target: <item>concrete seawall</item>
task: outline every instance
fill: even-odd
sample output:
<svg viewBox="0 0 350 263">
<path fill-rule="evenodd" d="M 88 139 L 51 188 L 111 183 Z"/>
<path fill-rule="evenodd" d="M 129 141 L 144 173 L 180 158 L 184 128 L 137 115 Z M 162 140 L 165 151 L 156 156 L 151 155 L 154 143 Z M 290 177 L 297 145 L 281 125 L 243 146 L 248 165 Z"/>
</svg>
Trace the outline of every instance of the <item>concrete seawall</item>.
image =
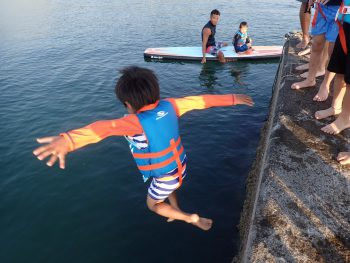
<svg viewBox="0 0 350 263">
<path fill-rule="evenodd" d="M 295 35 L 286 41 L 284 52 L 275 80 L 273 95 L 271 101 L 269 118 L 264 127 L 255 162 L 249 175 L 247 183 L 247 197 L 241 217 L 240 228 L 242 245 L 240 255 L 233 261 L 246 262 L 350 262 L 350 167 L 340 167 L 335 158 L 339 151 L 349 150 L 350 142 L 350 130 L 345 131 L 336 136 L 323 133 L 320 128 L 332 122 L 334 117 L 327 118 L 319 121 L 314 118 L 314 113 L 318 110 L 329 108 L 331 104 L 331 95 L 326 102 L 313 102 L 312 99 L 323 79 L 318 77 L 316 88 L 309 88 L 299 91 L 291 90 L 291 84 L 301 80 L 294 67 L 308 61 L 304 58 L 298 57 L 295 51 L 297 40 Z"/>
</svg>

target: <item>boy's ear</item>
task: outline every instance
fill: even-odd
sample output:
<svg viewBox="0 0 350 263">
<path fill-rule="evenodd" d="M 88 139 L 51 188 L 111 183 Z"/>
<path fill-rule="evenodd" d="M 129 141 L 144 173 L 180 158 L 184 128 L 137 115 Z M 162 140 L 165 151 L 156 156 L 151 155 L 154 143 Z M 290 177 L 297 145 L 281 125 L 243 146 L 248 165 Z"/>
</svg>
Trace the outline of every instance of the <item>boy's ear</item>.
<svg viewBox="0 0 350 263">
<path fill-rule="evenodd" d="M 125 108 L 132 109 L 132 107 L 130 103 L 126 101 L 125 100 L 124 105 L 127 107 Z"/>
<path fill-rule="evenodd" d="M 129 102 L 125 101 L 124 104 L 129 112 L 129 113 L 133 113 L 136 111 L 134 109 Z"/>
</svg>

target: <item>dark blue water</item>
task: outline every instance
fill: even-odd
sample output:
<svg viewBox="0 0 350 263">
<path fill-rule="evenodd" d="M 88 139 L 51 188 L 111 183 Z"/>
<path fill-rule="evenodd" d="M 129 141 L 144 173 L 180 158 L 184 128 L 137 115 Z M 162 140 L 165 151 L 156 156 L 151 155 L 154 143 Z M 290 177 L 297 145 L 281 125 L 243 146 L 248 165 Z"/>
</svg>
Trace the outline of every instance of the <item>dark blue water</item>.
<svg viewBox="0 0 350 263">
<path fill-rule="evenodd" d="M 238 251 L 239 239 L 236 227 L 245 196 L 245 180 L 254 158 L 262 125 L 266 118 L 271 89 L 278 64 L 276 60 L 269 61 L 228 63 L 224 65 L 213 63 L 146 62 L 142 56 L 146 47 L 200 45 L 200 31 L 208 19 L 211 9 L 218 8 L 222 13 L 216 39 L 229 41 L 241 20 L 247 20 L 256 45 L 282 45 L 284 33 L 298 26 L 298 1 L 222 1 L 217 6 L 209 1 L 111 1 L 15 1 L 0 6 L 0 110 L 1 121 L 0 232 L 0 262 L 229 262 Z M 97 120 L 118 118 L 127 112 L 114 96 L 114 84 L 119 75 L 118 70 L 132 64 L 150 68 L 155 71 L 160 80 L 162 97 L 182 97 L 187 95 L 241 93 L 249 94 L 256 102 L 254 109 L 243 106 L 219 108 L 190 112 L 181 119 L 181 135 L 189 157 L 188 176 L 179 192 L 180 205 L 185 211 L 198 213 L 214 220 L 214 226 L 208 233 L 181 222 L 166 223 L 166 220 L 148 211 L 145 204 L 147 185 L 143 183 L 123 138 L 112 137 L 68 155 L 66 170 L 47 167 L 30 153 L 37 145 L 34 138 L 51 135 L 82 126 Z"/>
</svg>

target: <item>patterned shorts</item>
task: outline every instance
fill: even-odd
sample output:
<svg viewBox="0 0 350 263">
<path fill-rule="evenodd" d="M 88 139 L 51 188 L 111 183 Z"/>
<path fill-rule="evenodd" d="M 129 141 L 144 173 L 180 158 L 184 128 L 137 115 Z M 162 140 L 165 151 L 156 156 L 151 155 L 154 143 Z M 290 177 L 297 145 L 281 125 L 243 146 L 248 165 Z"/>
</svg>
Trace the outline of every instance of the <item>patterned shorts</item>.
<svg viewBox="0 0 350 263">
<path fill-rule="evenodd" d="M 215 46 L 208 46 L 206 50 L 206 53 L 208 53 L 212 55 L 217 56 L 219 49 L 222 48 L 224 43 L 222 42 L 217 42 Z"/>
<path fill-rule="evenodd" d="M 179 178 L 176 174 L 174 175 L 165 175 L 164 177 L 158 178 L 153 178 L 148 189 L 148 194 L 152 199 L 157 200 L 163 200 L 167 198 L 170 194 L 180 187 Z M 183 180 L 186 176 L 186 163 L 183 168 L 182 174 L 182 178 Z"/>
</svg>

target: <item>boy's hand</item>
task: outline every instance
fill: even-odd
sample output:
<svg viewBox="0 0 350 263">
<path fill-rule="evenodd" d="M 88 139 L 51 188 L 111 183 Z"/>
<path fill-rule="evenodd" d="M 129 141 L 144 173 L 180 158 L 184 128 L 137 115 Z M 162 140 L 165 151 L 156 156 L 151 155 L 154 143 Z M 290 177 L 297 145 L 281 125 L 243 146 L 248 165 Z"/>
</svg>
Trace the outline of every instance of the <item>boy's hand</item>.
<svg viewBox="0 0 350 263">
<path fill-rule="evenodd" d="M 69 150 L 69 146 L 67 141 L 66 141 L 64 137 L 60 136 L 52 136 L 54 137 L 50 137 L 38 138 L 37 141 L 39 143 L 49 143 L 45 145 L 40 147 L 39 147 L 33 151 L 33 154 L 36 155 L 39 160 L 42 160 L 49 156 L 52 156 L 46 164 L 51 167 L 59 158 L 59 165 L 61 169 L 65 169 L 65 157 L 67 154 Z"/>
<path fill-rule="evenodd" d="M 201 63 L 204 64 L 206 63 L 206 57 L 203 57 Z"/>
<path fill-rule="evenodd" d="M 253 106 L 254 104 L 254 103 L 251 97 L 243 94 L 235 94 L 235 104 L 242 104 L 250 106 Z"/>
</svg>

